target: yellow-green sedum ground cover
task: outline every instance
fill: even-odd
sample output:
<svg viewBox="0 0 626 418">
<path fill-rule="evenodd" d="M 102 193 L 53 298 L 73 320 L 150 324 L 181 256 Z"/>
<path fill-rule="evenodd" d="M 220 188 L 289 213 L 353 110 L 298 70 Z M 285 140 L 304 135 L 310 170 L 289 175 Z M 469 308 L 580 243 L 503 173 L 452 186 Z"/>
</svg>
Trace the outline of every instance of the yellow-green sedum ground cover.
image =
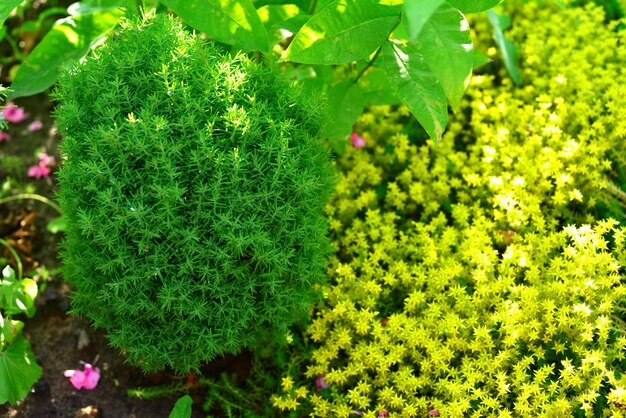
<svg viewBox="0 0 626 418">
<path fill-rule="evenodd" d="M 484 72 L 473 77 L 465 99 L 440 144 L 423 144 L 405 133 L 403 112 L 387 107 L 372 108 L 359 119 L 358 128 L 367 145 L 361 149 L 350 149 L 336 163 L 342 175 L 327 209 L 336 251 L 327 269 L 332 280 L 304 338 L 315 351 L 283 376 L 282 390 L 273 397 L 273 404 L 287 415 L 327 417 L 426 417 L 625 416 L 626 403 L 626 361 L 625 286 L 626 232 L 616 219 L 625 221 L 610 190 L 619 188 L 619 172 L 626 153 L 626 32 L 617 30 L 617 23 L 604 24 L 603 11 L 596 7 L 561 9 L 552 2 L 508 2 L 514 25 L 508 36 L 518 45 L 523 82 L 516 88 L 502 70 L 495 75 Z M 483 50 L 490 47 L 486 19 L 474 22 Z"/>
</svg>

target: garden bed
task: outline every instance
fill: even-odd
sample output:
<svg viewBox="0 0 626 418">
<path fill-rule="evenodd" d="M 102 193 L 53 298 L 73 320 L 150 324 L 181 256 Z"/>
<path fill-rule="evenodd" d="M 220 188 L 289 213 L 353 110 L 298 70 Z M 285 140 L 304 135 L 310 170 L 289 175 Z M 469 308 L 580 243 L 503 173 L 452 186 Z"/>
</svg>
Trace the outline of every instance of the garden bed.
<svg viewBox="0 0 626 418">
<path fill-rule="evenodd" d="M 15 100 L 30 116 L 9 126 L 10 141 L 0 141 L 0 177 L 8 179 L 0 197 L 34 192 L 53 204 L 27 198 L 0 204 L 0 237 L 17 250 L 27 276 L 39 284 L 35 317 L 17 316 L 43 373 L 24 400 L 0 407 L 0 414 L 12 417 L 168 417 L 175 403 L 192 400 L 193 409 L 172 416 L 267 417 L 443 417 L 486 416 L 626 417 L 626 229 L 626 86 L 626 37 L 618 1 L 603 9 L 592 2 L 509 1 L 483 14 L 499 1 L 484 1 L 484 9 L 453 0 L 429 11 L 427 29 L 399 26 L 412 10 L 377 5 L 358 16 L 380 13 L 381 43 L 326 54 L 311 30 L 322 27 L 332 33 L 336 9 L 305 2 L 275 8 L 245 1 L 249 25 L 267 29 L 267 40 L 241 30 L 230 37 L 190 19 L 191 12 L 175 0 L 166 0 L 157 10 L 171 14 L 130 19 L 104 49 L 59 79 L 57 122 L 66 135 L 62 140 L 51 117 L 53 109 L 46 93 Z M 259 65 L 266 41 L 290 63 L 278 66 L 283 75 L 301 86 L 291 92 L 272 68 Z M 100 380 L 90 388 L 77 390 L 64 371 L 82 368 L 85 362 L 100 368 Z M 64 277 L 58 252 L 62 234 L 49 231 L 58 195 L 67 218 Z M 450 56 L 413 45 L 435 40 L 438 26 L 459 31 L 445 40 Z M 176 13 L 217 41 L 209 48 L 180 25 Z M 450 58 L 458 64 L 456 85 L 432 64 Z M 311 107 L 311 95 L 329 97 L 324 112 Z M 324 200 L 331 187 L 327 156 L 332 153 L 334 173 L 331 198 Z M 0 255 L 17 270 L 14 253 L 6 248 Z M 253 52 L 245 56 L 223 54 L 229 47 Z M 116 25 L 120 9 L 101 11 Z M 468 39 L 482 55 L 466 56 Z M 140 48 L 144 41 L 155 48 L 149 54 Z M 71 306 L 82 311 L 84 318 L 70 314 Z M 325 148 L 320 146 L 313 132 L 320 132 Z M 66 140 L 63 157 L 58 145 Z"/>
</svg>

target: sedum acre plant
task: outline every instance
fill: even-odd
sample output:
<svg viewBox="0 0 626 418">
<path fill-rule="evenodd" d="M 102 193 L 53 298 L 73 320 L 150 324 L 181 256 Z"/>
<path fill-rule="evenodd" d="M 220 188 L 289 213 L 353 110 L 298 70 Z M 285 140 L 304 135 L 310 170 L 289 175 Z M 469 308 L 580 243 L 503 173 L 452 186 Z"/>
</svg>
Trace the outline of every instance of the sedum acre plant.
<svg viewBox="0 0 626 418">
<path fill-rule="evenodd" d="M 495 210 L 494 214 L 503 229 L 510 228 L 517 230 L 552 227 L 568 222 L 587 223 L 612 199 L 609 178 L 616 178 L 615 172 L 626 146 L 626 85 L 614 82 L 626 76 L 623 64 L 626 59 L 626 31 L 616 31 L 616 21 L 605 26 L 602 8 L 591 6 L 559 10 L 556 5 L 543 1 L 528 2 L 512 0 L 509 8 L 515 23 L 509 35 L 519 47 L 526 84 L 518 88 L 512 87 L 502 72 L 499 76 L 486 75 L 473 78 L 465 112 L 472 115 L 466 130 L 457 129 L 456 140 L 471 148 L 470 158 L 463 168 L 463 175 L 474 196 L 487 196 Z"/>
<path fill-rule="evenodd" d="M 351 150 L 340 160 L 342 174 L 328 208 L 337 251 L 329 268 L 332 285 L 306 336 L 318 345 L 301 377 L 292 373 L 283 379 L 283 392 L 273 398 L 274 405 L 284 411 L 308 412 L 313 416 L 378 416 L 421 417 L 434 410 L 447 417 L 585 416 L 607 409 L 617 413 L 623 399 L 626 340 L 620 317 L 626 292 L 619 266 L 626 260 L 625 231 L 609 220 L 591 225 L 521 233 L 503 228 L 487 198 L 471 206 L 449 200 L 467 188 L 454 166 L 463 161 L 464 153 L 454 151 L 451 136 L 437 148 L 417 147 L 403 132 L 396 113 L 380 107 L 359 119 L 370 150 Z M 327 389 L 310 390 L 321 376 Z"/>
<path fill-rule="evenodd" d="M 57 91 L 56 120 L 65 137 L 61 146 L 64 159 L 59 175 L 59 197 L 68 225 L 62 253 L 66 278 L 74 285 L 73 312 L 90 318 L 95 326 L 106 329 L 112 345 L 126 353 L 130 361 L 148 371 L 170 367 L 181 373 L 198 368 L 202 361 L 280 338 L 289 324 L 306 311 L 315 298 L 314 285 L 322 281 L 324 260 L 330 249 L 322 210 L 333 183 L 328 153 L 317 137 L 321 118 L 305 98 L 279 78 L 271 65 L 259 65 L 244 56 L 223 56 L 215 47 L 184 31 L 178 20 L 166 16 L 126 22 L 117 35 L 85 61 L 62 74 Z"/>
<path fill-rule="evenodd" d="M 406 135 L 401 113 L 377 107 L 359 119 L 359 130 L 367 146 L 349 150 L 338 163 L 342 174 L 327 210 L 337 250 L 330 265 L 331 283 L 306 335 L 317 347 L 300 371 L 288 370 L 280 393 L 273 397 L 274 406 L 295 416 L 373 417 L 516 417 L 625 416 L 626 398 L 626 324 L 624 320 L 626 289 L 622 267 L 626 261 L 625 230 L 612 219 L 596 221 L 600 201 L 611 199 L 606 183 L 615 168 L 614 151 L 625 149 L 626 89 L 614 81 L 624 78 L 625 34 L 603 24 L 604 14 L 596 7 L 559 10 L 542 2 L 511 1 L 509 10 L 515 19 L 511 36 L 520 48 L 524 85 L 516 89 L 503 74 L 474 76 L 466 98 L 440 145 L 422 144 Z"/>
</svg>

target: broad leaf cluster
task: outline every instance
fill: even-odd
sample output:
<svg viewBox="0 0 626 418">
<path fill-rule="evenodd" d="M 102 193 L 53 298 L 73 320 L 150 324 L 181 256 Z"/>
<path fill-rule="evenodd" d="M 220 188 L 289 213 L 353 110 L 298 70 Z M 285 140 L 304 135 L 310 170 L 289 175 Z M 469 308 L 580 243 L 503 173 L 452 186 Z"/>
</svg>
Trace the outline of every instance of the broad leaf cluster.
<svg viewBox="0 0 626 418">
<path fill-rule="evenodd" d="M 34 303 L 38 292 L 37 285 L 33 279 L 16 277 L 15 272 L 10 266 L 5 266 L 1 272 L 0 281 L 0 404 L 7 402 L 14 403 L 24 398 L 28 393 L 35 382 L 41 377 L 43 370 L 37 363 L 29 342 L 22 334 L 23 322 L 12 318 L 16 314 L 25 314 L 29 317 L 33 317 L 35 310 Z"/>
<path fill-rule="evenodd" d="M 326 114 L 327 126 L 324 132 L 330 139 L 345 138 L 366 104 L 376 104 L 383 96 L 387 101 L 404 103 L 432 138 L 439 141 L 448 123 L 448 106 L 457 109 L 477 59 L 465 14 L 482 12 L 499 4 L 503 0 L 340 0 L 324 1 L 200 0 L 161 0 L 160 10 L 169 8 L 192 27 L 204 33 L 211 39 L 244 52 L 254 52 L 282 57 L 284 70 L 297 81 L 316 85 L 313 94 L 327 95 L 332 102 L 340 102 L 353 110 L 345 114 L 330 111 Z M 86 0 L 69 7 L 70 16 L 58 22 L 22 65 L 12 85 L 14 97 L 33 94 L 44 90 L 55 82 L 59 68 L 81 58 L 109 32 L 124 13 L 135 14 L 132 0 Z M 515 56 L 508 53 L 505 57 L 508 67 L 515 68 Z M 497 39 L 504 38 L 502 24 L 496 24 Z M 501 41 L 499 45 L 507 51 L 514 47 Z M 327 77 L 331 66 L 340 66 Z M 345 88 L 348 79 L 352 84 Z"/>
</svg>

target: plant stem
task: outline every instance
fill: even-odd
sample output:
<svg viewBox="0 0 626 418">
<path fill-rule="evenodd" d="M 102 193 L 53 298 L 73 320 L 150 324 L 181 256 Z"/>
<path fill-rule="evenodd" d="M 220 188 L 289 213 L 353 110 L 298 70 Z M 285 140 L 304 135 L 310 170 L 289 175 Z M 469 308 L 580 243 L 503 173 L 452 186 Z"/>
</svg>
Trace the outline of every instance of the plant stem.
<svg viewBox="0 0 626 418">
<path fill-rule="evenodd" d="M 309 15 L 313 15 L 317 6 L 317 0 L 312 0 L 312 1 L 309 7 Z"/>
<path fill-rule="evenodd" d="M 17 44 L 11 35 L 7 32 L 6 34 L 5 32 L 5 38 L 11 47 L 13 52 L 13 59 L 21 62 L 25 59 Z"/>
<path fill-rule="evenodd" d="M 12 255 L 16 262 L 18 270 L 18 280 L 22 280 L 23 269 L 21 260 L 17 252 L 8 242 L 3 239 L 0 238 L 0 244 L 5 246 L 9 251 Z"/>
<path fill-rule="evenodd" d="M 619 323 L 621 326 L 620 331 L 623 331 L 625 328 L 626 330 L 626 322 L 616 315 L 612 315 L 612 319 Z"/>
<path fill-rule="evenodd" d="M 377 48 L 377 49 L 375 53 L 368 63 L 367 64 L 359 73 L 353 81 L 353 84 L 356 84 L 358 81 L 364 74 L 368 69 L 372 67 L 373 64 L 378 57 L 382 51 L 382 45 Z"/>
<path fill-rule="evenodd" d="M 29 199 L 38 201 L 42 202 L 46 204 L 61 214 L 62 214 L 61 208 L 55 203 L 49 199 L 43 196 L 37 194 L 29 193 L 22 194 L 18 194 L 7 197 L 0 200 L 0 204 L 12 201 Z"/>
<path fill-rule="evenodd" d="M 360 78 L 364 75 L 367 70 L 372 67 L 372 66 L 382 51 L 383 44 L 381 44 L 367 64 L 359 73 L 353 81 L 353 84 L 356 84 Z M 386 42 L 388 41 L 394 30 L 398 27 L 401 22 L 401 17 L 399 17 L 396 23 L 390 31 L 385 41 Z"/>
</svg>

